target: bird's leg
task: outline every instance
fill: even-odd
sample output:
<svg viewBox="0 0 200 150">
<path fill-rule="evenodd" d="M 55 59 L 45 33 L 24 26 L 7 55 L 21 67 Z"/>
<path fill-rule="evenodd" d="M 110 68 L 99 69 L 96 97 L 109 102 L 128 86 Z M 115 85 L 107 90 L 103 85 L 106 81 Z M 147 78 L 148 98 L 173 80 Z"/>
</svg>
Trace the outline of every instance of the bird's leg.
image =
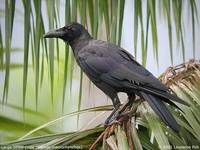
<svg viewBox="0 0 200 150">
<path fill-rule="evenodd" d="M 110 121 L 113 116 L 117 111 L 120 107 L 121 104 L 119 99 L 120 98 L 116 97 L 112 100 L 114 108 L 114 109 L 106 120 L 105 123 L 105 125 L 109 125 L 110 123 Z"/>
<path fill-rule="evenodd" d="M 135 98 L 135 94 L 130 94 L 132 95 L 128 95 L 128 100 L 120 107 L 116 110 L 115 109 L 107 119 L 106 121 L 108 122 L 105 122 L 109 125 L 119 121 L 116 120 L 121 116 L 125 116 L 120 114 L 129 106 L 131 107 L 133 103 Z"/>
<path fill-rule="evenodd" d="M 124 114 L 122 112 L 128 107 L 132 108 L 131 107 L 136 97 L 135 94 L 128 94 L 128 99 L 124 106 L 122 106 L 121 110 L 120 108 L 120 112 L 121 114 L 117 117 L 124 116 L 122 115 Z"/>
<path fill-rule="evenodd" d="M 126 106 L 125 107 L 131 106 L 129 107 L 131 107 L 136 97 L 134 93 L 132 94 L 128 94 L 128 102 Z"/>
</svg>

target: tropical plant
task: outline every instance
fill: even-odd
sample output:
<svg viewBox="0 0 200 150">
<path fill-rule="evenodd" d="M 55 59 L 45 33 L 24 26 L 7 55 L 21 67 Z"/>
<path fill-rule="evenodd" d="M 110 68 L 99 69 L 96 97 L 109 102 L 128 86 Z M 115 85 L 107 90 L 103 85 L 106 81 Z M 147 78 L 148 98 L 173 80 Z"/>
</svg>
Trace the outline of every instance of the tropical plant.
<svg viewBox="0 0 200 150">
<path fill-rule="evenodd" d="M 137 99 L 131 108 L 124 112 L 130 114 L 124 118 L 120 118 L 119 120 L 121 124 L 114 124 L 106 128 L 98 126 L 92 129 L 68 133 L 52 134 L 45 136 L 39 136 L 32 138 L 28 138 L 26 137 L 49 126 L 66 117 L 90 111 L 104 111 L 110 108 L 109 106 L 104 106 L 82 110 L 82 111 L 71 113 L 41 126 L 31 131 L 19 140 L 0 145 L 14 148 L 18 146 L 24 146 L 27 148 L 31 148 L 36 147 L 41 149 L 54 148 L 68 148 L 85 149 L 83 148 L 98 149 L 101 147 L 104 149 L 136 149 L 140 150 L 144 148 L 152 150 L 159 149 L 189 148 L 198 149 L 200 144 L 199 127 L 199 112 L 200 82 L 200 64 L 192 59 L 190 62 L 171 68 L 171 67 L 160 77 L 161 81 L 174 90 L 178 95 L 180 97 L 186 100 L 192 106 L 189 108 L 181 104 L 177 104 L 180 110 L 172 106 L 168 105 L 168 107 L 175 117 L 181 127 L 179 134 L 176 133 L 162 122 L 159 119 L 151 109 L 148 104 L 140 99 Z"/>
<path fill-rule="evenodd" d="M 42 149 L 54 146 L 80 146 L 84 148 L 91 146 L 116 149 L 126 149 L 133 147 L 137 149 L 157 149 L 159 148 L 164 149 L 173 146 L 187 146 L 189 145 L 198 146 L 200 140 L 199 133 L 199 106 L 200 88 L 198 82 L 200 82 L 199 64 L 192 62 L 173 68 L 161 76 L 162 81 L 169 86 L 182 98 L 188 102 L 191 106 L 190 108 L 177 104 L 182 111 L 175 109 L 171 106 L 167 106 L 176 118 L 181 127 L 181 131 L 179 136 L 161 122 L 159 120 L 146 103 L 138 99 L 130 109 L 126 110 L 132 115 L 121 123 L 123 125 L 114 125 L 106 128 L 99 126 L 92 129 L 85 127 L 75 132 L 73 127 L 69 132 L 58 130 L 60 121 L 66 126 L 66 120 L 72 126 L 75 121 L 70 121 L 70 117 L 75 116 L 76 124 L 80 125 L 80 115 L 84 113 L 103 111 L 99 114 L 87 124 L 88 127 L 100 117 L 105 111 L 113 109 L 110 105 L 94 107 L 82 109 L 81 104 L 85 92 L 83 87 L 88 86 L 89 90 L 89 95 L 92 90 L 93 86 L 79 69 L 74 60 L 69 47 L 57 40 L 51 40 L 47 41 L 43 39 L 43 34 L 47 31 L 61 26 L 64 19 L 66 24 L 73 21 L 77 21 L 86 26 L 91 34 L 96 38 L 104 39 L 120 45 L 121 43 L 123 19 L 126 0 L 48 0 L 44 1 L 36 0 L 25 0 L 20 1 L 10 0 L 1 2 L 5 4 L 5 8 L 1 12 L 0 38 L 0 76 L 5 77 L 2 81 L 0 80 L 0 89 L 2 93 L 1 108 L 0 112 L 1 126 L 1 141 L 13 140 L 19 137 L 22 137 L 16 141 L 4 144 L 1 146 L 36 146 Z M 192 26 L 192 30 L 191 34 L 193 43 L 193 57 L 196 57 L 195 36 L 198 17 L 197 7 L 198 1 L 192 0 L 185 1 L 179 0 L 163 0 L 159 1 L 151 0 L 146 1 L 138 0 L 134 0 L 134 7 L 133 11 L 134 15 L 134 57 L 138 58 L 138 41 L 141 41 L 142 65 L 146 65 L 150 33 L 151 35 L 155 61 L 159 64 L 158 45 L 159 41 L 157 29 L 157 21 L 159 17 L 163 18 L 167 21 L 168 32 L 169 48 L 171 59 L 171 64 L 174 64 L 174 40 L 177 40 L 179 46 L 182 51 L 183 63 L 185 60 L 185 52 L 183 10 L 184 7 L 188 7 Z M 21 48 L 12 47 L 13 35 L 15 25 L 19 16 L 23 17 L 23 24 L 24 37 L 22 38 L 24 46 Z M 16 2 L 22 4 L 23 11 L 17 7 Z M 5 20 L 5 25 L 2 29 L 2 15 Z M 19 59 L 12 59 L 15 54 L 19 55 Z M 74 107 L 66 107 L 67 104 Z M 88 81 L 88 85 L 83 84 Z M 160 16 L 156 12 L 160 12 Z"/>
</svg>

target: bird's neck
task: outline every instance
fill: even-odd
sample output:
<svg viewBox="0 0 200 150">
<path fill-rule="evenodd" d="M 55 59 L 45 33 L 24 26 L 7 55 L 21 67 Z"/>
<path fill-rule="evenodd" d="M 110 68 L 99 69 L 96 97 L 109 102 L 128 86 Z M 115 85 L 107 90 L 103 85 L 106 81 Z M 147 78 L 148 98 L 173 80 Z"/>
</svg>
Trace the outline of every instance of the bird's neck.
<svg viewBox="0 0 200 150">
<path fill-rule="evenodd" d="M 80 36 L 80 37 L 73 40 L 69 42 L 69 44 L 75 53 L 77 52 L 86 45 L 88 44 L 88 43 L 92 38 L 89 33 L 85 33 Z"/>
</svg>

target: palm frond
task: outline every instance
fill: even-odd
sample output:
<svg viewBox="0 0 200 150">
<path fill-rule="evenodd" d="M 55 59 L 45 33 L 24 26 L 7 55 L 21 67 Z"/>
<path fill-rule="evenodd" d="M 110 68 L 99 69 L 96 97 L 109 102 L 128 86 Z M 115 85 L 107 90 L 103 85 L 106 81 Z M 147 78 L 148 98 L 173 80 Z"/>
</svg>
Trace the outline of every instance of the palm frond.
<svg viewBox="0 0 200 150">
<path fill-rule="evenodd" d="M 9 86 L 10 67 L 10 53 L 11 43 L 12 35 L 13 25 L 15 9 L 15 0 L 10 0 L 5 2 L 5 13 L 6 11 L 5 20 L 5 31 L 7 31 L 5 35 L 5 40 L 6 58 L 5 56 L 6 66 L 5 77 L 4 84 L 3 97 L 3 101 L 4 103 L 7 99 Z"/>
<path fill-rule="evenodd" d="M 199 134 L 199 122 L 198 118 L 199 114 L 199 107 L 200 87 L 198 83 L 200 82 L 200 64 L 193 60 L 185 64 L 179 65 L 173 68 L 169 68 L 160 78 L 163 83 L 172 88 L 174 92 L 178 94 L 182 98 L 192 105 L 189 108 L 180 104 L 176 104 L 180 107 L 181 111 L 176 109 L 172 106 L 168 106 L 170 110 L 173 114 L 180 125 L 181 129 L 179 134 L 175 133 L 172 129 L 169 128 L 162 122 L 160 120 L 148 105 L 147 103 L 142 101 L 139 99 L 135 101 L 129 113 L 135 116 L 126 119 L 121 120 L 123 125 L 118 124 L 114 124 L 106 128 L 100 127 L 102 128 L 97 127 L 90 130 L 80 131 L 73 133 L 68 133 L 57 136 L 47 136 L 35 138 L 23 139 L 6 144 L 11 145 L 19 144 L 24 146 L 28 144 L 31 145 L 35 145 L 37 141 L 38 147 L 46 148 L 54 146 L 69 146 L 76 143 L 80 146 L 87 147 L 91 146 L 90 149 L 102 145 L 106 149 L 110 148 L 125 149 L 133 148 L 142 149 L 142 148 L 149 149 L 163 149 L 167 147 L 194 145 L 198 144 L 200 140 Z M 90 111 L 104 111 L 111 108 L 106 106 L 104 107 L 99 107 L 86 109 L 81 111 L 72 113 L 52 121 L 30 132 L 25 137 L 35 132 L 52 124 L 65 117 L 67 117 Z M 36 139 L 39 139 L 44 142 L 40 142 Z M 82 145 L 78 142 L 82 140 Z M 100 136 L 97 138 L 98 134 Z M 87 141 L 87 144 L 84 142 Z"/>
<path fill-rule="evenodd" d="M 27 84 L 28 68 L 29 52 L 29 42 L 30 26 L 30 21 L 31 7 L 31 3 L 28 2 L 24 0 L 23 3 L 26 14 L 25 12 L 24 17 L 24 28 L 25 26 L 24 33 L 24 61 L 23 76 L 23 108 L 25 108 L 25 104 L 26 88 Z"/>
</svg>

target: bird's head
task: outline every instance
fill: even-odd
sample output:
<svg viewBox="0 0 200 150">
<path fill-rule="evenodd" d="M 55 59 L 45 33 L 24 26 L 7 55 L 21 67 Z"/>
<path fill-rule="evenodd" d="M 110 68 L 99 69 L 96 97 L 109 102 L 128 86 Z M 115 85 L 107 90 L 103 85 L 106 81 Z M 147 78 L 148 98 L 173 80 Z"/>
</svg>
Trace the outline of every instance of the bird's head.
<svg viewBox="0 0 200 150">
<path fill-rule="evenodd" d="M 70 44 L 71 43 L 79 39 L 90 38 L 91 38 L 91 37 L 86 29 L 81 24 L 74 22 L 69 24 L 68 24 L 65 26 L 61 28 L 54 30 L 50 31 L 44 35 L 44 38 L 59 38 Z"/>
</svg>

